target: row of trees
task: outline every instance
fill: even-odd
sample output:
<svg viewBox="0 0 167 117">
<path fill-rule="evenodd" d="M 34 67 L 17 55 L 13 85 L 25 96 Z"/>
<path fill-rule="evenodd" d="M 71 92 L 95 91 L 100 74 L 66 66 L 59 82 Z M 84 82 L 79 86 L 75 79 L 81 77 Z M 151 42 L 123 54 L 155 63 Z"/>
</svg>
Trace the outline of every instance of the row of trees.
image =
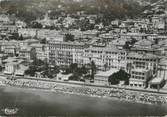
<svg viewBox="0 0 167 117">
<path fill-rule="evenodd" d="M 35 76 L 37 72 L 40 72 L 43 77 L 53 78 L 59 73 L 61 69 L 64 71 L 63 74 L 73 74 L 70 78 L 70 80 L 74 80 L 78 81 L 82 79 L 84 77 L 91 78 L 89 79 L 94 79 L 94 75 L 96 72 L 96 66 L 94 62 L 92 61 L 90 65 L 87 65 L 90 67 L 82 66 L 79 67 L 77 63 L 74 63 L 69 66 L 70 67 L 61 68 L 57 66 L 50 66 L 45 59 L 45 61 L 44 61 L 34 58 L 33 62 L 29 64 L 29 69 L 25 71 L 25 74 L 33 77 Z"/>
<path fill-rule="evenodd" d="M 83 66 L 79 67 L 77 63 L 72 64 L 67 68 L 65 70 L 64 74 L 68 74 L 72 73 L 73 74 L 69 79 L 69 80 L 73 80 L 78 81 L 87 79 L 92 80 L 94 80 L 94 77 L 96 73 L 96 66 L 93 60 L 91 63 L 85 66 Z"/>
<path fill-rule="evenodd" d="M 34 59 L 32 63 L 29 65 L 29 69 L 25 71 L 25 74 L 33 77 L 35 76 L 37 72 L 40 72 L 43 77 L 54 78 L 57 74 L 58 72 L 59 74 L 59 67 L 57 66 L 52 66 L 54 67 L 49 66 L 49 64 L 45 61 L 40 60 L 38 59 Z"/>
<path fill-rule="evenodd" d="M 72 73 L 73 75 L 68 79 L 71 80 L 78 81 L 82 80 L 82 76 L 86 75 L 89 71 L 85 66 L 79 67 L 77 63 L 73 63 L 75 64 L 72 64 L 67 68 L 66 69 L 64 73 L 64 74 L 68 74 Z"/>
<path fill-rule="evenodd" d="M 74 63 L 70 65 L 71 66 L 65 68 L 63 74 L 72 74 L 72 76 L 68 78 L 70 79 L 68 80 L 81 81 L 85 81 L 85 79 L 94 80 L 94 77 L 96 73 L 96 69 L 97 69 L 95 64 L 93 60 L 89 65 L 85 66 L 81 66 L 79 67 L 77 63 Z M 60 72 L 60 68 L 57 66 L 49 66 L 47 62 L 38 59 L 34 59 L 32 63 L 29 65 L 29 69 L 25 71 L 25 74 L 34 77 L 38 71 L 39 72 L 40 72 L 43 77 L 54 78 Z M 124 81 L 126 86 L 127 84 L 128 86 L 129 82 L 130 74 L 126 73 L 125 71 L 121 69 L 121 70 L 113 74 L 108 78 L 108 82 L 112 85 L 120 84 L 119 83 L 120 81 Z"/>
<path fill-rule="evenodd" d="M 66 69 L 64 73 L 67 74 L 72 73 L 73 75 L 68 79 L 70 80 L 79 81 L 84 79 L 84 80 L 88 78 L 90 80 L 94 80 L 94 79 L 96 72 L 97 69 L 95 64 L 93 60 L 91 63 L 91 64 L 86 67 L 85 66 L 79 67 L 78 68 L 78 64 L 75 63 L 70 65 L 69 68 Z M 124 81 L 125 86 L 126 85 L 129 85 L 130 74 L 129 74 L 123 70 L 121 68 L 119 71 L 111 75 L 108 79 L 109 84 L 114 85 L 116 85 L 120 83 L 120 81 Z"/>
</svg>

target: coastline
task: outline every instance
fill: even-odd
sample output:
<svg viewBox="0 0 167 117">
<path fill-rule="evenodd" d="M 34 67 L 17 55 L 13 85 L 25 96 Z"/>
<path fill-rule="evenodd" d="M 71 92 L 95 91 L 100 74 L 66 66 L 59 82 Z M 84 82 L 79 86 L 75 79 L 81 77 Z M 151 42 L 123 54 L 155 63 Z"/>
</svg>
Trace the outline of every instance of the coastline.
<svg viewBox="0 0 167 117">
<path fill-rule="evenodd" d="M 56 93 L 60 93 L 74 95 L 85 96 L 90 97 L 94 98 L 92 97 L 107 99 L 120 101 L 125 102 L 132 103 L 149 104 L 155 105 L 160 104 L 165 104 L 167 103 L 167 99 L 165 102 L 161 102 L 155 101 L 156 102 L 142 101 L 138 100 L 134 98 L 135 99 L 131 98 L 128 98 L 130 97 L 126 94 L 129 97 L 127 98 L 119 97 L 119 95 L 114 96 L 114 93 L 109 95 L 102 95 L 97 93 L 91 94 L 90 92 L 90 95 L 88 91 L 88 93 L 81 92 L 77 92 L 79 91 L 75 90 L 81 88 L 83 90 L 87 89 L 91 89 L 92 87 L 87 86 L 85 87 L 77 85 L 72 84 L 74 85 L 71 86 L 66 84 L 67 85 L 63 84 L 55 84 L 53 85 L 52 83 L 51 87 L 46 88 L 42 87 L 37 87 L 37 85 L 33 87 L 28 85 L 25 85 L 25 87 L 23 82 L 23 85 L 19 85 L 12 82 L 16 82 L 14 81 L 8 80 L 8 84 L 6 81 L 6 86 L 2 86 L 5 87 L 13 87 L 22 89 L 39 90 L 49 92 Z M 110 89 L 106 89 L 99 87 L 97 89 L 97 87 L 94 89 L 101 90 L 108 90 Z M 27 82 L 42 82 L 40 81 L 34 81 L 30 80 Z M 47 83 L 51 83 L 49 82 L 45 82 L 44 84 L 46 85 Z M 74 89 L 72 92 L 70 88 L 74 88 Z M 122 91 L 118 89 L 113 89 L 116 90 L 121 91 L 122 93 Z M 61 85 L 60 86 L 56 87 L 57 85 Z"/>
<path fill-rule="evenodd" d="M 10 85 L 2 86 L 0 84 L 0 88 L 15 88 L 21 90 L 33 91 L 33 92 L 37 91 L 49 93 L 52 93 L 57 94 L 55 93 L 62 94 L 72 95 L 79 96 L 84 96 L 94 98 L 105 99 L 117 101 L 121 101 L 119 99 L 112 97 L 114 98 L 104 97 L 96 96 L 92 96 L 76 93 L 64 92 L 62 92 L 58 91 L 60 92 L 51 89 L 37 88 L 24 87 L 14 86 L 8 86 Z M 126 102 L 128 101 L 123 101 Z"/>
<path fill-rule="evenodd" d="M 55 93 L 62 94 L 72 95 L 79 96 L 83 96 L 92 98 L 105 99 L 114 101 L 118 101 L 130 103 L 135 104 L 142 104 L 153 105 L 155 104 L 147 103 L 135 102 L 128 100 L 123 100 L 122 98 L 122 100 L 115 97 L 110 97 L 102 96 L 90 95 L 92 96 L 88 95 L 87 95 L 79 93 L 64 92 L 56 91 L 54 89 L 54 91 L 50 89 L 38 88 L 23 87 L 15 86 L 11 86 L 7 85 L 9 86 L 5 85 L 7 86 L 0 86 L 1 89 L 1 87 L 4 88 L 15 88 L 23 90 L 21 89 L 25 90 L 34 91 L 39 91 L 43 92 L 52 93 L 57 94 Z"/>
<path fill-rule="evenodd" d="M 11 101 L 6 104 L 10 106 L 15 100 L 16 102 L 16 107 L 20 110 L 18 114 L 23 116 L 26 115 L 31 116 L 38 115 L 45 116 L 52 115 L 52 116 L 56 115 L 67 116 L 66 112 L 67 112 L 69 116 L 88 116 L 92 117 L 94 114 L 94 117 L 98 115 L 104 116 L 105 112 L 109 116 L 131 116 L 152 116 L 150 115 L 158 116 L 162 116 L 166 115 L 167 111 L 166 112 L 167 106 L 167 105 L 163 104 L 164 105 L 152 105 L 137 103 L 128 102 L 124 101 L 119 101 L 112 98 L 109 99 L 94 97 L 77 95 L 73 94 L 54 93 L 50 92 L 52 91 L 37 89 L 10 87 L 6 86 L 5 88 L 0 88 L 0 89 L 4 95 L 5 96 L 1 95 L 2 99 L 0 99 L 5 101 L 7 97 L 11 97 Z M 2 104 L 1 108 L 4 108 L 7 107 Z M 58 110 L 57 107 L 62 107 L 62 108 Z M 87 114 L 83 114 L 86 110 Z M 151 110 L 155 110 L 158 112 L 153 111 Z M 142 109 L 144 109 L 144 113 L 143 111 Z M 80 111 L 79 115 L 78 111 Z"/>
</svg>

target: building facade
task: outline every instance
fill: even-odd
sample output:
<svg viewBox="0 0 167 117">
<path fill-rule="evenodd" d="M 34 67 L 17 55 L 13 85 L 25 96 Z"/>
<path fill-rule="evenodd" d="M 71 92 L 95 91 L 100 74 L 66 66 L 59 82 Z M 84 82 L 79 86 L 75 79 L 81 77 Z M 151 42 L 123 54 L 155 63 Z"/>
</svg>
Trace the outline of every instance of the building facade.
<svg viewBox="0 0 167 117">
<path fill-rule="evenodd" d="M 151 78 L 152 74 L 151 76 L 151 71 L 150 70 L 139 68 L 141 69 L 133 69 L 131 72 L 131 77 L 129 82 L 130 86 L 137 87 L 141 87 L 145 88 L 147 86 L 148 80 Z"/>
<path fill-rule="evenodd" d="M 82 43 L 68 42 L 63 42 L 49 41 L 48 45 L 49 47 L 49 62 L 52 64 L 63 66 L 67 66 L 73 63 L 77 63 L 79 65 L 83 65 L 83 61 L 82 56 L 84 52 L 84 48 L 88 47 L 86 45 Z"/>
<path fill-rule="evenodd" d="M 84 64 L 90 64 L 92 60 L 93 61 L 94 61 L 96 65 L 97 69 L 105 71 L 112 69 L 110 68 L 121 69 L 126 69 L 126 51 L 117 49 L 115 46 L 111 47 L 94 47 L 90 46 L 89 48 L 85 48 L 84 53 L 83 60 Z"/>
<path fill-rule="evenodd" d="M 150 54 L 142 54 L 131 52 L 129 54 L 128 52 L 127 59 L 127 70 L 130 74 L 131 72 L 131 70 L 134 69 L 146 69 L 151 70 L 153 76 L 154 76 L 158 73 L 157 72 L 158 67 L 159 59 L 156 55 Z"/>
</svg>

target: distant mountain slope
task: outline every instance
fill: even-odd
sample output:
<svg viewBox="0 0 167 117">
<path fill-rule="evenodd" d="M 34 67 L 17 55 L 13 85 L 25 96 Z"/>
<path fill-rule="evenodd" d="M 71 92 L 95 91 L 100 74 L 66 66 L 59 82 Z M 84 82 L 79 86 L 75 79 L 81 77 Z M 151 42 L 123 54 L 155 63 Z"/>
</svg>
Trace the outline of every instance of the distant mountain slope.
<svg viewBox="0 0 167 117">
<path fill-rule="evenodd" d="M 134 17 L 138 15 L 143 12 L 144 7 L 147 5 L 154 3 L 157 0 L 6 0 L 1 2 L 1 8 L 0 12 L 6 12 L 12 14 L 16 14 L 16 15 L 24 20 L 29 21 L 31 21 L 37 18 L 42 16 L 49 10 L 51 10 L 53 12 L 65 11 L 67 13 L 75 13 L 79 11 L 84 11 L 89 14 L 102 14 L 107 18 L 117 18 L 130 17 Z"/>
</svg>

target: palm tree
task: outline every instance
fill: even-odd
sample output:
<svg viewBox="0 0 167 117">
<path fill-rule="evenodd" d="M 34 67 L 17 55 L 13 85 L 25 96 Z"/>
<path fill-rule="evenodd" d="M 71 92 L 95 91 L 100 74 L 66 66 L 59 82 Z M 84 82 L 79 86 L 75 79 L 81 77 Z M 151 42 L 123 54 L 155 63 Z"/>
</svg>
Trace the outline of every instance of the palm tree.
<svg viewBox="0 0 167 117">
<path fill-rule="evenodd" d="M 96 65 L 94 61 L 91 61 L 91 79 L 95 80 L 94 79 L 94 75 L 96 74 L 96 69 L 97 71 L 96 66 Z"/>
<path fill-rule="evenodd" d="M 109 64 L 105 63 L 104 66 L 105 71 L 107 71 L 108 67 L 108 65 Z"/>
</svg>

